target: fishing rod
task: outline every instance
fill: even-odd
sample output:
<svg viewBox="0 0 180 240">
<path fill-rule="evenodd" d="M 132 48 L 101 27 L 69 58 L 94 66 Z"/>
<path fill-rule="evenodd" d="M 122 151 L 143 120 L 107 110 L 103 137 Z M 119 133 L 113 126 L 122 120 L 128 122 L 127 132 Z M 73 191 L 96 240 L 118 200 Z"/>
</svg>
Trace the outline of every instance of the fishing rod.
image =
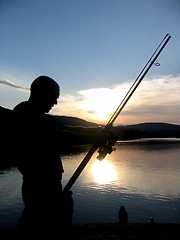
<svg viewBox="0 0 180 240">
<path fill-rule="evenodd" d="M 170 39 L 172 37 L 168 34 L 165 35 L 165 36 L 149 59 L 140 73 L 137 77 L 127 93 L 105 126 L 103 130 L 104 132 L 108 133 L 113 125 L 116 119 L 119 115 L 134 92 L 137 88 L 148 72 L 154 63 L 156 66 L 160 66 L 159 65 L 156 61 L 158 57 Z M 97 150 L 98 148 L 97 146 L 93 144 L 84 158 L 72 176 L 67 183 L 63 190 L 63 192 L 70 190 L 73 185 L 87 164 L 92 156 Z M 103 160 L 106 156 L 108 154 L 115 150 L 113 147 L 115 143 L 111 138 L 104 146 L 100 147 L 98 151 L 99 155 L 96 157 L 100 160 Z"/>
<path fill-rule="evenodd" d="M 159 63 L 155 63 L 158 57 L 170 39 L 172 37 L 168 34 L 166 34 L 166 35 L 160 43 L 152 55 L 149 59 L 144 67 L 137 77 L 127 93 L 115 111 L 109 120 L 104 129 L 104 131 L 108 132 L 111 128 L 114 122 L 119 115 L 130 98 L 139 85 L 146 75 L 154 63 L 157 66 L 159 66 Z M 100 147 L 98 151 L 99 155 L 97 158 L 100 160 L 104 159 L 104 158 L 108 152 L 110 154 L 114 149 L 110 147 L 111 143 L 109 143 L 104 146 Z"/>
</svg>

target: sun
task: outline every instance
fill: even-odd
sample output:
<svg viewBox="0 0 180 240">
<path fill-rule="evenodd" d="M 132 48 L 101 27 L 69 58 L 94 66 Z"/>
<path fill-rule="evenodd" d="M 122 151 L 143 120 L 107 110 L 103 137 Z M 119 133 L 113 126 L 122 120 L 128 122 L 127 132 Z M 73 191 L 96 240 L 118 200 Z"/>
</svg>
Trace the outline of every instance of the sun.
<svg viewBox="0 0 180 240">
<path fill-rule="evenodd" d="M 118 106 L 125 95 L 126 90 L 125 88 L 121 89 L 117 88 L 113 89 L 107 88 L 98 88 L 96 89 L 92 89 L 81 91 L 79 93 L 82 97 L 82 99 L 77 103 L 77 107 L 82 111 L 83 111 L 86 116 L 87 119 L 88 117 L 97 121 L 107 121 L 112 115 Z"/>
</svg>

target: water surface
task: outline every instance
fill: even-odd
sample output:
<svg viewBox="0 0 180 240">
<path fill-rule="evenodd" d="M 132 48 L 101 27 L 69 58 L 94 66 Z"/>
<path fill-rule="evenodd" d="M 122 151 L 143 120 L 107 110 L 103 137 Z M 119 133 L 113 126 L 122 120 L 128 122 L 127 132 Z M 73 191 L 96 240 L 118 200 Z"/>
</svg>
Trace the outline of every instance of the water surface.
<svg viewBox="0 0 180 240">
<path fill-rule="evenodd" d="M 72 187 L 75 209 L 73 220 L 74 223 L 79 223 L 118 222 L 118 212 L 121 205 L 124 205 L 128 213 L 129 218 L 129 222 L 147 222 L 152 215 L 158 223 L 180 223 L 180 141 L 162 139 L 150 140 L 145 139 L 140 141 L 124 142 L 117 142 L 115 150 L 102 161 L 96 160 L 97 153 L 94 154 Z M 14 226 L 23 207 L 20 190 L 22 181 L 21 176 L 16 168 L 8 171 L 0 175 L 0 227 Z M 65 171 L 62 182 L 64 187 L 89 150 L 87 146 L 84 151 L 63 155 L 62 159 Z"/>
</svg>

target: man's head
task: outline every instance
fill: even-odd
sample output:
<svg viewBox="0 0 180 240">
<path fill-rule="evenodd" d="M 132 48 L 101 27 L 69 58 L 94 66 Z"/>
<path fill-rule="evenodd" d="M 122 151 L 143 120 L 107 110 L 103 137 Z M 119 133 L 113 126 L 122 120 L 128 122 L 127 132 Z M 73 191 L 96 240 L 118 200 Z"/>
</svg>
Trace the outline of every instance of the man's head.
<svg viewBox="0 0 180 240">
<path fill-rule="evenodd" d="M 57 82 L 51 78 L 47 76 L 42 75 L 38 77 L 37 77 L 32 83 L 30 87 L 30 98 L 29 100 L 33 102 L 39 110 L 39 111 L 48 113 L 54 105 L 57 104 L 57 99 L 59 98 L 60 92 L 60 88 Z"/>
</svg>

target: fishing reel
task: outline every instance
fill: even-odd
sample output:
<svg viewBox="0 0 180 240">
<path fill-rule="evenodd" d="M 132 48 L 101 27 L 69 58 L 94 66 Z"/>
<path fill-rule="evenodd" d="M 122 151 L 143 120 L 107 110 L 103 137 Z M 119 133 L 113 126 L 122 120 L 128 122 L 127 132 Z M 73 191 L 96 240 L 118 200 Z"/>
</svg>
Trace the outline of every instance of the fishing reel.
<svg viewBox="0 0 180 240">
<path fill-rule="evenodd" d="M 112 141 L 108 141 L 107 144 L 99 148 L 98 152 L 99 154 L 97 157 L 97 159 L 101 161 L 102 160 L 106 157 L 107 154 L 111 154 L 112 152 L 116 150 L 113 146 L 114 144 L 114 142 Z"/>
</svg>

